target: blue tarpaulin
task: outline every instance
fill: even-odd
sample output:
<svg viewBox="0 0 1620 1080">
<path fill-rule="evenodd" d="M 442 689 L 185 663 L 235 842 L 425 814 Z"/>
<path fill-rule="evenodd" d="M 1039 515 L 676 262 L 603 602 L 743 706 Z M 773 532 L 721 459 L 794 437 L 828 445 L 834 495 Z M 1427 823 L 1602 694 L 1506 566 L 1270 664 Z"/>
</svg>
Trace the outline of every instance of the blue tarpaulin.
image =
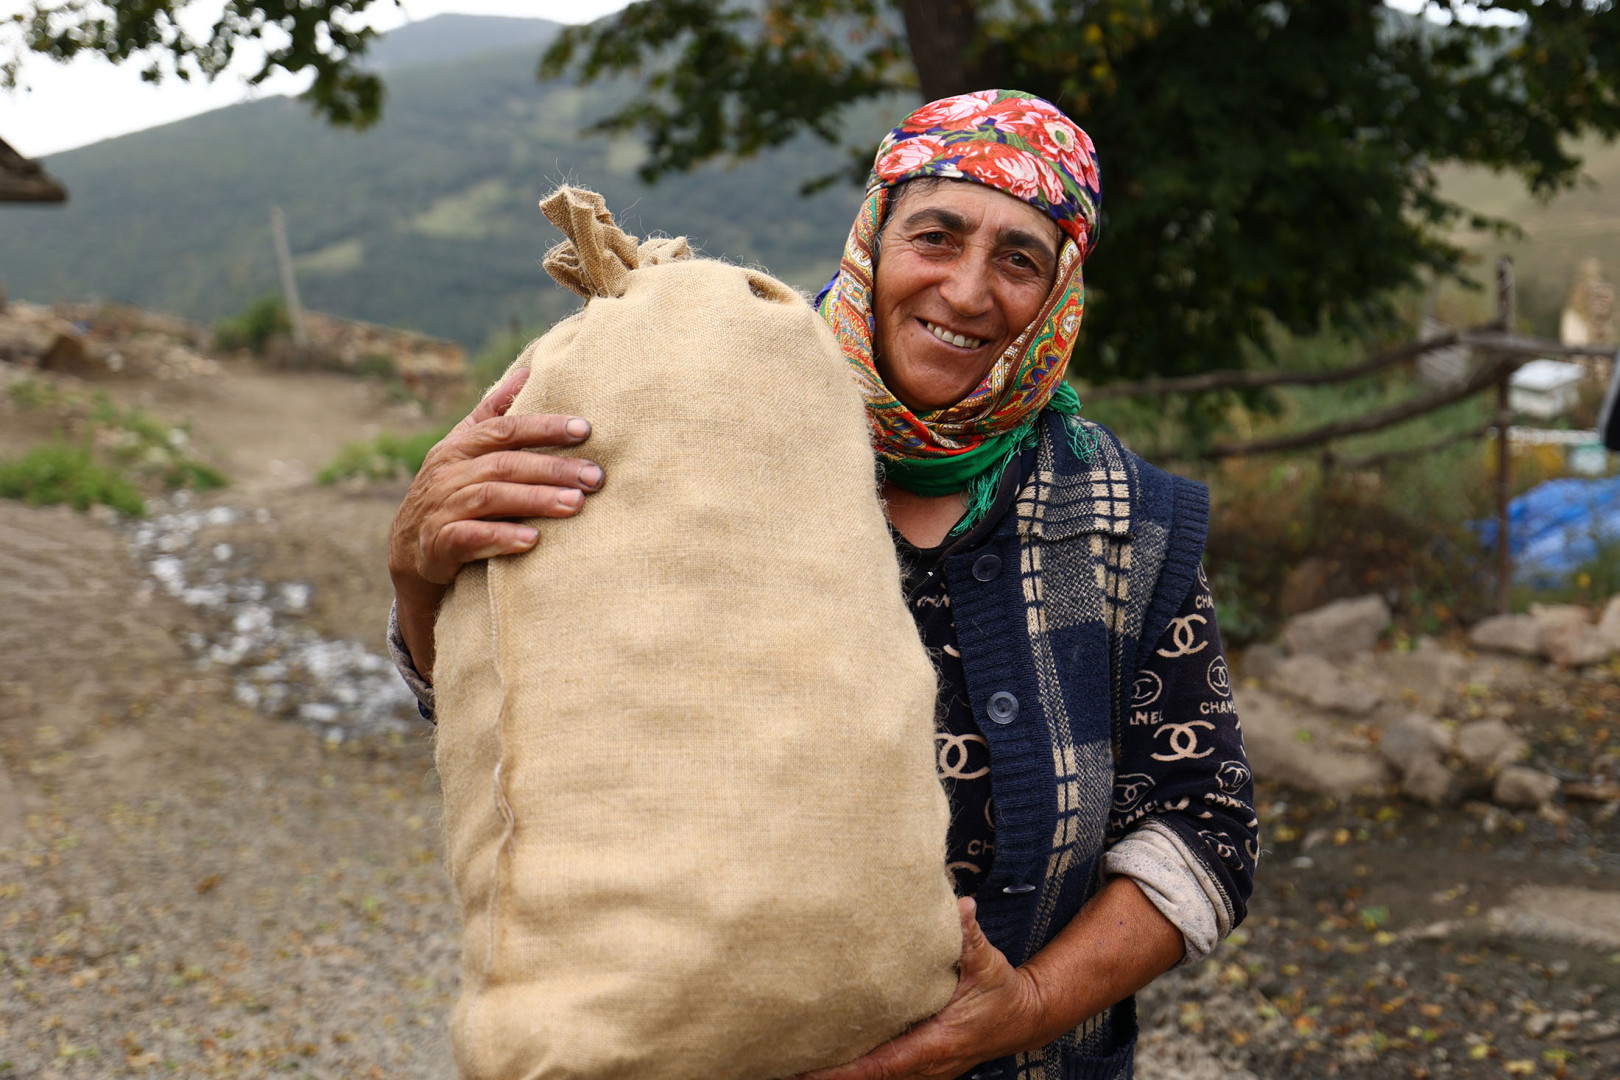
<svg viewBox="0 0 1620 1080">
<path fill-rule="evenodd" d="M 1566 478 L 1545 481 L 1509 502 L 1509 542 L 1517 580 L 1540 587 L 1556 587 L 1578 568 L 1595 560 L 1602 550 L 1620 546 L 1620 476 L 1594 479 Z M 1494 519 L 1473 523 L 1487 548 L 1495 547 L 1497 526 Z"/>
</svg>

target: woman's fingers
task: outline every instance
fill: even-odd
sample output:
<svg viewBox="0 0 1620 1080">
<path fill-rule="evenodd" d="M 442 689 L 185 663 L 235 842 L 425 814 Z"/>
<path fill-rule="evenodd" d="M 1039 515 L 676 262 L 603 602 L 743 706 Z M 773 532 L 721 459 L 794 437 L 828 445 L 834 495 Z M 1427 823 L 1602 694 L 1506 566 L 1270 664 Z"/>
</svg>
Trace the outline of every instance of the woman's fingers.
<svg viewBox="0 0 1620 1080">
<path fill-rule="evenodd" d="M 467 428 L 456 436 L 457 449 L 465 456 L 474 457 L 498 451 L 523 449 L 533 447 L 556 447 L 577 445 L 590 436 L 591 425 L 582 418 L 556 414 L 528 414 L 520 416 L 502 415 L 484 420 Z"/>
<path fill-rule="evenodd" d="M 519 451 L 497 451 L 474 458 L 457 466 L 455 478 L 458 486 L 490 481 L 577 488 L 586 491 L 595 491 L 604 484 L 605 475 L 600 465 L 588 459 L 563 457 Z"/>
<path fill-rule="evenodd" d="M 463 423 L 473 426 L 506 413 L 531 374 L 531 368 L 522 368 L 511 373 L 506 377 L 488 394 L 479 403 Z"/>
<path fill-rule="evenodd" d="M 555 518 L 568 517 L 578 512 L 584 501 L 584 492 L 578 488 L 542 484 L 487 481 L 471 483 L 456 490 L 444 504 L 444 515 L 455 522 L 485 519 L 544 517 Z"/>
<path fill-rule="evenodd" d="M 444 567 L 446 585 L 464 563 L 530 550 L 538 540 L 538 529 L 510 522 L 463 520 L 450 523 L 438 532 L 434 561 Z"/>
</svg>

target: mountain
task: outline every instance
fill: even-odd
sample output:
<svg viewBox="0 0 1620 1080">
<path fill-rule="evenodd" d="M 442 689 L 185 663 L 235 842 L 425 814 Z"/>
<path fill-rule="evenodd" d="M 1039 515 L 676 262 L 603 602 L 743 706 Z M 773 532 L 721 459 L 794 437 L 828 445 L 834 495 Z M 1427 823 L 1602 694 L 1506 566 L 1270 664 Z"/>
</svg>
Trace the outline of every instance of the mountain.
<svg viewBox="0 0 1620 1080">
<path fill-rule="evenodd" d="M 129 302 L 210 322 L 278 288 L 268 222 L 271 206 L 282 206 L 306 307 L 421 330 L 478 346 L 496 328 L 544 326 L 575 302 L 540 270 L 540 257 L 560 236 L 535 207 L 538 199 L 562 179 L 601 191 L 627 230 L 688 235 L 705 253 L 765 267 L 796 286 L 814 289 L 833 271 L 860 194 L 841 184 L 807 199 L 797 196 L 799 184 L 843 166 L 843 158 L 808 140 L 733 166 L 711 166 L 649 186 L 634 177 L 643 152 L 636 140 L 581 136 L 580 130 L 634 92 L 627 82 L 582 89 L 533 77 L 542 43 L 556 26 L 542 21 L 443 16 L 397 30 L 378 42 L 372 59 L 388 73 L 384 121 L 368 132 L 335 131 L 312 118 L 303 103 L 284 97 L 257 100 L 53 156 L 46 163 L 71 192 L 70 204 L 60 209 L 5 208 L 0 214 L 0 279 L 11 296 L 43 301 L 94 298 Z M 874 141 L 889 119 L 875 110 L 862 121 Z"/>
<path fill-rule="evenodd" d="M 560 24 L 543 19 L 444 14 L 397 28 L 374 40 L 366 56 L 367 66 L 381 72 L 422 64 L 445 63 L 488 52 L 532 49 L 536 58 L 560 28 Z"/>
</svg>

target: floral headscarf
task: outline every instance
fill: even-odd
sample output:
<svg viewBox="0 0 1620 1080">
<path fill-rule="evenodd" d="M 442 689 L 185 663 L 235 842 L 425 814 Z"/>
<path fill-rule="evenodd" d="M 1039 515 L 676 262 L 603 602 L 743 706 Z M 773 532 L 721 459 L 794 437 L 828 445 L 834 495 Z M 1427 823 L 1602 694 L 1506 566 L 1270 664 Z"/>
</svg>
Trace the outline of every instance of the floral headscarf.
<svg viewBox="0 0 1620 1080">
<path fill-rule="evenodd" d="M 1036 416 L 1048 405 L 1072 414 L 1080 405 L 1063 377 L 1079 328 L 1085 300 L 1080 266 L 1094 242 L 1100 189 L 1095 152 L 1089 137 L 1053 104 L 1018 91 L 988 90 L 934 101 L 911 114 L 880 144 L 861 209 L 850 233 L 838 274 L 819 301 L 819 310 L 836 334 L 863 390 L 876 449 L 892 480 L 923 495 L 962 491 L 1006 459 L 1028 440 Z M 916 415 L 886 388 L 875 366 L 872 295 L 877 239 L 892 187 L 923 177 L 975 181 L 1023 200 L 1054 219 L 1064 236 L 1053 287 L 1036 318 L 994 364 L 981 383 L 960 402 L 932 413 Z"/>
</svg>

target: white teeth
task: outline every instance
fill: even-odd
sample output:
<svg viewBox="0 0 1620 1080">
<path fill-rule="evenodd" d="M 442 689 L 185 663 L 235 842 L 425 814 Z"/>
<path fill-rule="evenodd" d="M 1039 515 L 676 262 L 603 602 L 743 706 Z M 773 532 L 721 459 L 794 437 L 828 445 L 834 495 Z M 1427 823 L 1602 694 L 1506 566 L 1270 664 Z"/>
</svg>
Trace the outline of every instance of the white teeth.
<svg viewBox="0 0 1620 1080">
<path fill-rule="evenodd" d="M 924 324 L 931 333 L 941 340 L 965 348 L 978 348 L 984 344 L 983 340 L 970 338 L 960 334 L 953 333 L 924 320 Z"/>
</svg>

